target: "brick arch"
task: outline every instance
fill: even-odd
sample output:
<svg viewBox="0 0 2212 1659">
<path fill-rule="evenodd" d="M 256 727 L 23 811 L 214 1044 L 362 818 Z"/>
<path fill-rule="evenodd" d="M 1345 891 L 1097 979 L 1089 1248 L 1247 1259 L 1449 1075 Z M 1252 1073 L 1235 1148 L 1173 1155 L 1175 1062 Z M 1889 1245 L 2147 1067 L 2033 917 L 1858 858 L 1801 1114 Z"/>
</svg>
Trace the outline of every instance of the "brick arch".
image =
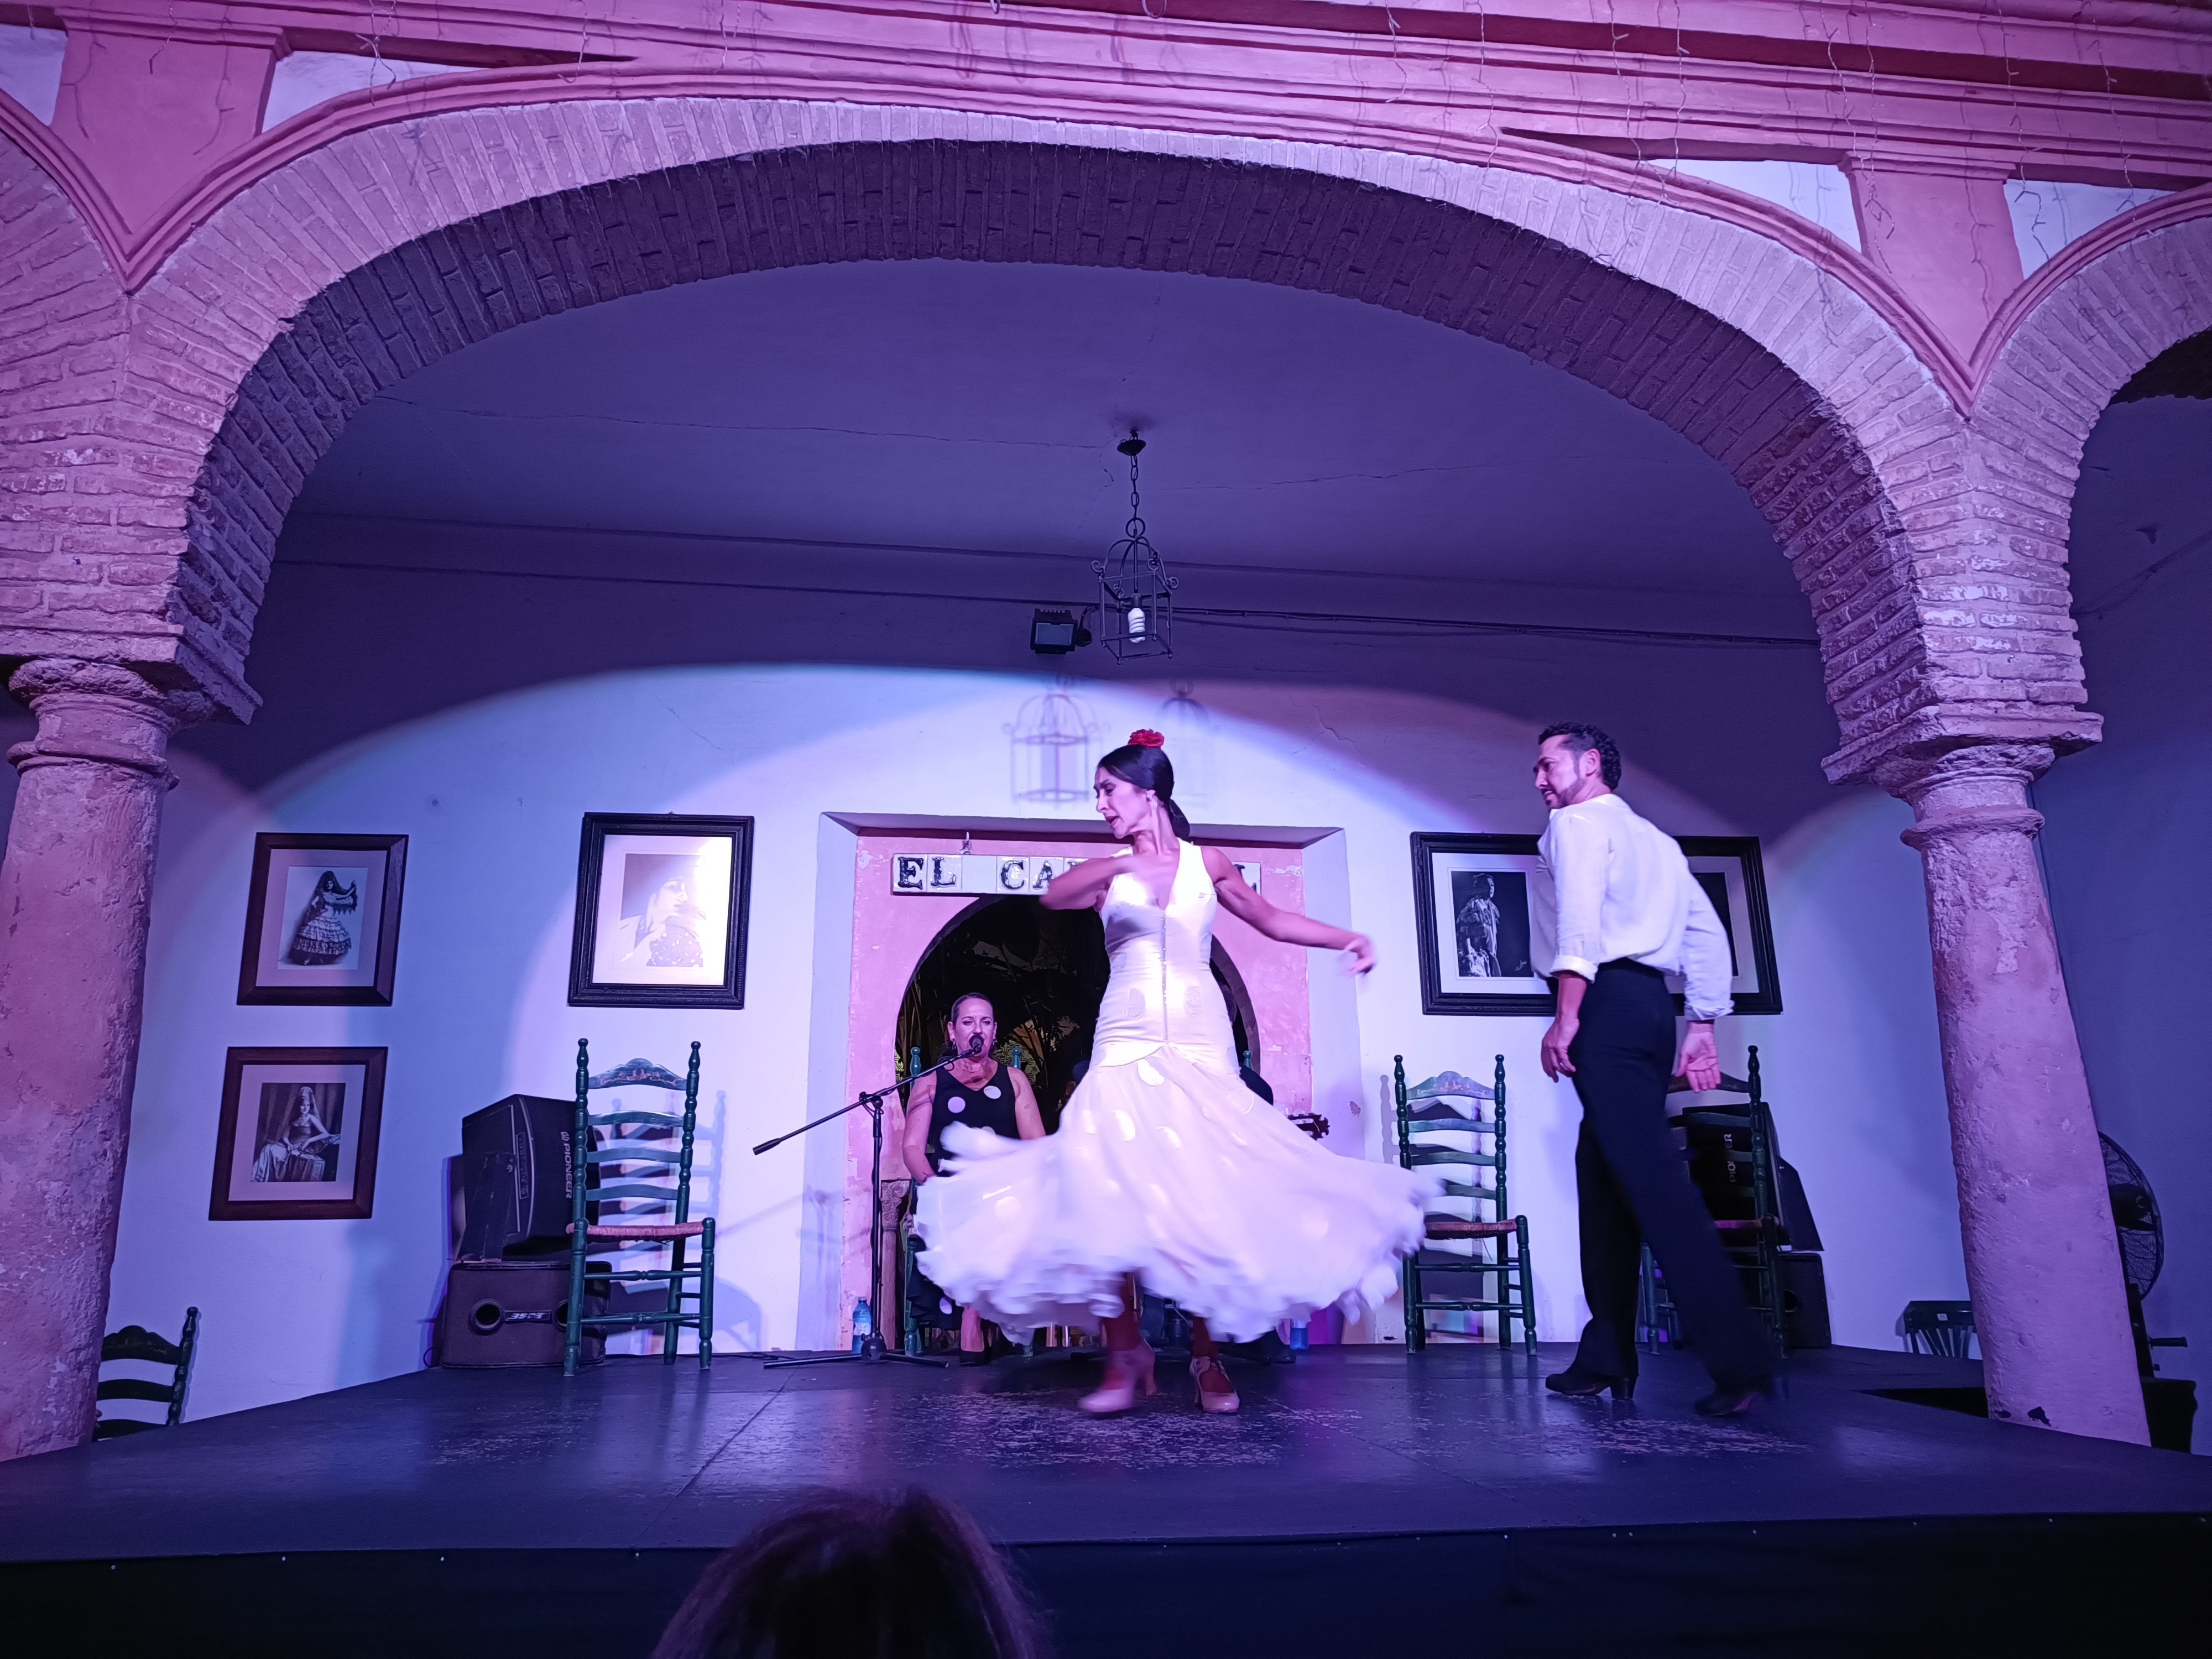
<svg viewBox="0 0 2212 1659">
<path fill-rule="evenodd" d="M 1972 422 L 1977 433 L 2002 434 L 2008 443 L 2040 463 L 2040 477 L 2056 488 L 2043 507 L 2057 517 L 2062 544 L 2084 444 L 2116 393 L 2155 358 L 2180 342 L 2212 328 L 2212 186 L 2205 186 L 2139 210 L 2084 246 L 2043 287 L 2021 296 L 2026 303 L 1984 372 Z"/>
<path fill-rule="evenodd" d="M 107 657 L 118 633 L 135 638 L 134 653 L 153 661 L 173 653 L 184 629 L 169 601 L 170 566 L 158 558 L 149 566 L 134 557 L 141 544 L 128 525 L 119 525 L 112 484 L 128 445 L 130 417 L 120 383 L 131 317 L 121 284 L 95 235 L 42 156 L 0 134 L 0 659 L 48 654 Z"/>
<path fill-rule="evenodd" d="M 1996 679 L 1983 677 L 1989 570 L 2008 556 L 2002 539 L 1946 562 L 1962 511 L 1961 422 L 1934 377 L 1863 299 L 1799 254 L 1741 227 L 1587 184 L 1390 153 L 882 107 L 672 99 L 468 112 L 351 134 L 272 174 L 221 208 L 140 292 L 149 340 L 190 368 L 162 415 L 204 455 L 193 485 L 152 515 L 167 530 L 211 654 L 234 650 L 234 713 L 246 713 L 242 652 L 283 516 L 313 465 L 362 401 L 435 357 L 532 317 L 705 276 L 813 262 L 915 256 L 1107 264 L 1274 281 L 1385 305 L 1493 339 L 1589 380 L 1680 430 L 1727 465 L 1768 518 L 1812 600 L 1845 747 L 1830 769 L 1857 775 L 1887 731 L 1949 702 L 1944 731 L 2011 713 L 2013 732 L 2081 695 L 2062 591 L 2038 590 L 2051 627 Z M 1892 474 L 1917 483 L 1911 504 L 1891 499 Z M 2003 600 L 2017 622 L 2024 580 Z"/>
</svg>

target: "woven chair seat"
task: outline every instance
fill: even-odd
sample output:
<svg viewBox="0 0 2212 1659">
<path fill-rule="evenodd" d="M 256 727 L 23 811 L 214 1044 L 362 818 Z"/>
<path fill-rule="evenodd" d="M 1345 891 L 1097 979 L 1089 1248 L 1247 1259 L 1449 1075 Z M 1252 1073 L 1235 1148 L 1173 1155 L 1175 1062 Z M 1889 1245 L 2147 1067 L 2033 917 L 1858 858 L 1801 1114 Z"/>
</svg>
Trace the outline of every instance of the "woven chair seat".
<svg viewBox="0 0 2212 1659">
<path fill-rule="evenodd" d="M 699 1222 L 665 1224 L 588 1224 L 585 1231 L 588 1238 L 606 1239 L 661 1240 L 696 1237 L 703 1234 L 703 1224 Z M 571 1224 L 564 1230 L 573 1236 L 574 1224 Z"/>
<path fill-rule="evenodd" d="M 1512 1220 L 1490 1222 L 1443 1217 L 1431 1217 L 1426 1219 L 1425 1236 L 1431 1239 L 1476 1238 L 1511 1236 L 1516 1232 L 1516 1224 Z"/>
</svg>

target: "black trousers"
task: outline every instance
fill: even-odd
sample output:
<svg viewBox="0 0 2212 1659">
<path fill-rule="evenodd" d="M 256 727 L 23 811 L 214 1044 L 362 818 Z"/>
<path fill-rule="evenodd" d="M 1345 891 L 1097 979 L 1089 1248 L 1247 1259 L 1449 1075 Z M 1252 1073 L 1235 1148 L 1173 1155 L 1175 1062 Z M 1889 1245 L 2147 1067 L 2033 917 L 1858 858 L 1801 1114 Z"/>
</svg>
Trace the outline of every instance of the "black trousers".
<svg viewBox="0 0 2212 1659">
<path fill-rule="evenodd" d="M 1649 1242 L 1684 1322 L 1686 1338 L 1722 1388 L 1752 1386 L 1771 1376 L 1775 1362 L 1768 1340 L 1744 1297 L 1739 1271 L 1729 1258 L 1667 1122 L 1666 1099 L 1676 1049 L 1672 999 L 1659 972 L 1632 963 L 1601 965 L 1582 1004 L 1578 1033 L 1571 1048 L 1574 1084 L 1584 1112 L 1576 1156 L 1583 1290 L 1591 1312 L 1576 1356 L 1577 1370 L 1630 1377 L 1638 1370 L 1635 1333 L 1641 1244 Z"/>
</svg>

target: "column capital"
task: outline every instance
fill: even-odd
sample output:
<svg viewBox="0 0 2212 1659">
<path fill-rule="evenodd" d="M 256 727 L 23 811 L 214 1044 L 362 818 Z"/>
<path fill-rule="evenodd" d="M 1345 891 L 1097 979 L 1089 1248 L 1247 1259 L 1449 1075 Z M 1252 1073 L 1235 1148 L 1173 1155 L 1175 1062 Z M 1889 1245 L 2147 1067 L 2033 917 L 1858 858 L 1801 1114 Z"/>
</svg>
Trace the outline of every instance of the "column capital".
<svg viewBox="0 0 2212 1659">
<path fill-rule="evenodd" d="M 1931 841 L 1962 835 L 2005 833 L 2032 836 L 2039 832 L 2044 817 L 2028 804 L 2027 787 L 2053 763 L 2056 750 L 2048 743 L 1992 743 L 1957 746 L 1934 753 L 1894 757 L 1878 766 L 1875 776 L 1882 787 L 1913 805 L 1917 822 L 1901 836 L 1907 844 L 1923 850 Z"/>
<path fill-rule="evenodd" d="M 114 665 L 65 658 L 35 659 L 19 666 L 8 681 L 9 692 L 30 708 L 39 721 L 36 736 L 9 750 L 9 760 L 21 772 L 43 765 L 88 763 L 118 767 L 174 784 L 166 760 L 168 740 L 178 727 L 207 719 L 216 710 L 213 702 L 199 692 L 164 690 L 133 671 Z"/>
</svg>

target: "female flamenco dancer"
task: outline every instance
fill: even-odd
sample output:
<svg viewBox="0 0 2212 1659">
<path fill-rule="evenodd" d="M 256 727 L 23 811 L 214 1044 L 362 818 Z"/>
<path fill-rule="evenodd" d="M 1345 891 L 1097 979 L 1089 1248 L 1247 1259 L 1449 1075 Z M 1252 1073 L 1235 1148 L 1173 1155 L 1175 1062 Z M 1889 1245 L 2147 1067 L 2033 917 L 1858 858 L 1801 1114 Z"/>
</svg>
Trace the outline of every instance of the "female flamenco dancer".
<svg viewBox="0 0 2212 1659">
<path fill-rule="evenodd" d="M 1226 1007 L 1211 973 L 1212 931 L 1218 903 L 1274 940 L 1341 951 L 1355 972 L 1373 965 L 1367 938 L 1277 908 L 1249 889 L 1219 848 L 1199 849 L 1173 797 L 1174 773 L 1158 733 L 1140 730 L 1099 762 L 1093 787 L 1097 810 L 1128 853 L 1080 862 L 1056 878 L 1041 901 L 1051 908 L 1099 910 L 1111 964 L 1091 1059 L 1053 1136 L 1021 1142 L 953 1126 L 944 1137 L 956 1159 L 921 1191 L 916 1224 L 928 1246 L 920 1265 L 948 1295 L 1011 1330 L 1101 1322 L 1109 1347 L 1104 1384 L 1079 1404 L 1093 1415 L 1121 1411 L 1155 1390 L 1152 1352 L 1138 1334 L 1136 1282 L 1173 1301 L 1195 1320 L 1191 1366 L 1203 1410 L 1233 1413 L 1240 1403 L 1218 1357 L 1216 1332 L 1233 1341 L 1255 1338 L 1279 1321 L 1355 1297 L 1376 1304 L 1396 1287 L 1396 1259 L 1419 1245 L 1426 1176 L 1328 1153 L 1242 1084 Z"/>
</svg>

